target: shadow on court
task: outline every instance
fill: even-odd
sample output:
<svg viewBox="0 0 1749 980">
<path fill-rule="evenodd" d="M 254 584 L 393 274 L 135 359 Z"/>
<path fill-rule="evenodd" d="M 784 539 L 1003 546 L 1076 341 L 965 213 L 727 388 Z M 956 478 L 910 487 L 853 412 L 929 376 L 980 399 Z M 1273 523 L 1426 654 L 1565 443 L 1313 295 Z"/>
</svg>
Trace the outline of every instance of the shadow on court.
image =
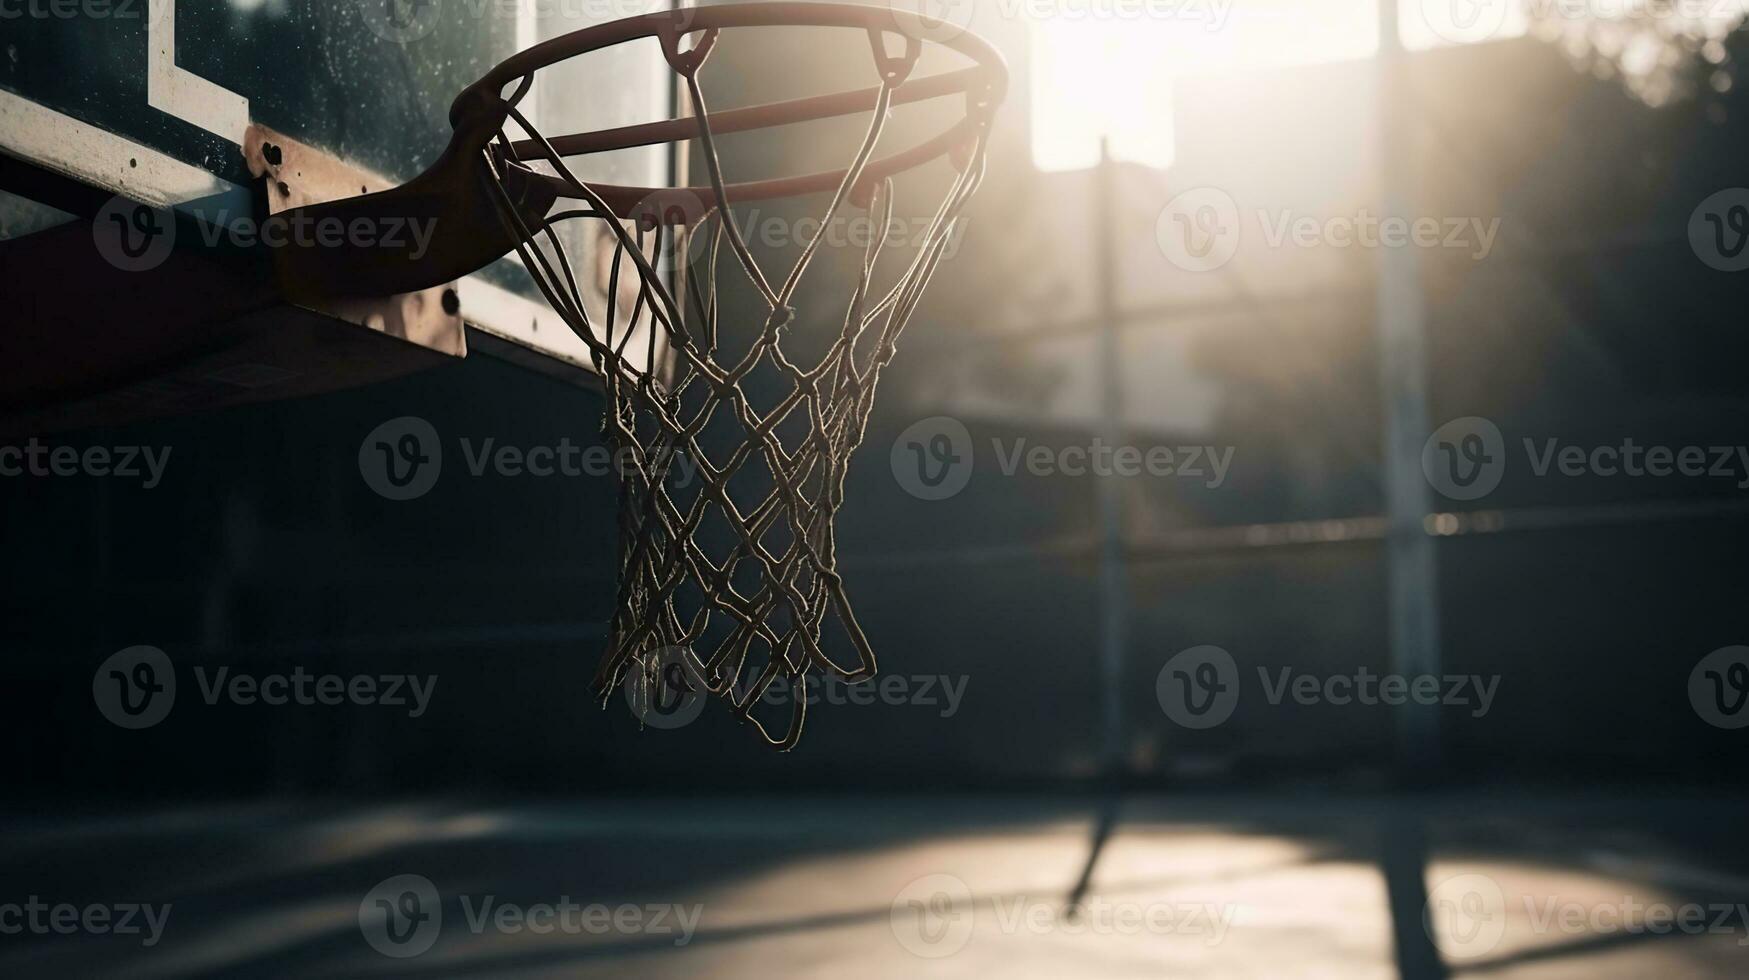
<svg viewBox="0 0 1749 980">
<path fill-rule="evenodd" d="M 1039 798 L 655 799 L 549 805 L 466 806 L 440 803 L 296 810 L 266 806 L 7 822 L 0 876 L 39 904 L 35 931 L 27 909 L 12 915 L 21 928 L 0 939 L 0 972 L 10 975 L 180 977 L 289 976 L 535 977 L 558 976 L 1033 976 L 1646 978 L 1741 976 L 1749 953 L 1749 850 L 1731 838 L 1745 816 L 1740 801 L 1500 797 L 1356 798 L 1247 795 L 1126 798 L 1114 812 L 1095 861 L 1087 860 L 1102 814 L 1094 802 Z M 53 906 L 106 904 L 112 927 L 129 904 L 167 906 L 157 937 L 56 920 Z M 434 893 L 409 905 L 406 874 L 428 881 Z"/>
</svg>

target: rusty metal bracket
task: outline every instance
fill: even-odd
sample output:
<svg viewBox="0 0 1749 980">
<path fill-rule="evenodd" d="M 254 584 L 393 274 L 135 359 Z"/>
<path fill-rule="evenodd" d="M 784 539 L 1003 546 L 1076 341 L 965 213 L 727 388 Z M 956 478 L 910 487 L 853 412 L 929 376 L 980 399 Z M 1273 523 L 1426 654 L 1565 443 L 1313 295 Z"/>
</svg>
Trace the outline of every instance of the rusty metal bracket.
<svg viewBox="0 0 1749 980">
<path fill-rule="evenodd" d="M 346 221 L 337 217 L 303 216 L 299 209 L 393 189 L 393 181 L 349 165 L 298 141 L 256 123 L 247 130 L 243 150 L 250 173 L 265 184 L 266 215 L 259 226 L 263 242 L 271 245 L 282 291 L 301 306 L 452 356 L 466 356 L 464 324 L 457 285 L 452 282 L 413 292 L 382 296 L 337 296 L 333 283 L 309 281 L 311 268 L 335 266 L 327 254 L 320 263 L 311 261 L 310 250 L 328 250 L 336 254 L 379 246 L 399 250 L 439 231 L 412 215 Z"/>
</svg>

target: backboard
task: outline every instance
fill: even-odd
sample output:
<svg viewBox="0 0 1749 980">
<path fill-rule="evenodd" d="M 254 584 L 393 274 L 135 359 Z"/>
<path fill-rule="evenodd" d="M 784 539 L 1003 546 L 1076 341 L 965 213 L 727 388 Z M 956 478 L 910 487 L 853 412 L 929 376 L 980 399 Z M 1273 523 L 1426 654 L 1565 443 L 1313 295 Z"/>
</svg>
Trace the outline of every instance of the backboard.
<svg viewBox="0 0 1749 980">
<path fill-rule="evenodd" d="M 243 152 L 250 126 L 264 126 L 385 187 L 412 178 L 441 153 L 450 135 L 449 109 L 456 95 L 509 55 L 545 39 L 609 20 L 669 7 L 672 0 L 72 0 L 33 6 L 6 20 L 0 96 L 0 187 L 88 219 L 114 197 L 201 216 L 248 215 L 263 205 Z M 675 114 L 675 84 L 654 41 L 614 49 L 548 74 L 530 98 L 535 124 L 554 131 L 579 131 L 665 119 Z M 586 349 L 530 288 L 510 259 L 457 283 L 469 350 L 580 378 L 591 369 Z M 676 152 L 666 144 L 598 156 L 578 163 L 583 178 L 651 186 L 672 184 Z"/>
</svg>

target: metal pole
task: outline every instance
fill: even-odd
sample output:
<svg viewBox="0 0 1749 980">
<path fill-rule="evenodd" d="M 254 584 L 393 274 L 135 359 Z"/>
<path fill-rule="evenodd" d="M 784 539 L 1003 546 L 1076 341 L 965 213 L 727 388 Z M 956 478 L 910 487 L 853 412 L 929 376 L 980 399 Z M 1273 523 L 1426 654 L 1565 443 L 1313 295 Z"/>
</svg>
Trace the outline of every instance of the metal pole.
<svg viewBox="0 0 1749 980">
<path fill-rule="evenodd" d="M 1103 851 L 1117 826 L 1127 757 L 1124 742 L 1123 672 L 1128 638 L 1127 580 L 1123 494 L 1119 476 L 1110 472 L 1098 479 L 1097 492 L 1100 520 L 1098 556 L 1099 578 L 1099 674 L 1102 729 L 1101 768 L 1106 785 L 1083 871 L 1068 895 L 1067 915 L 1077 920 Z M 1100 164 L 1094 174 L 1093 209 L 1096 289 L 1099 297 L 1095 315 L 1099 341 L 1099 374 L 1097 382 L 1102 395 L 1098 437 L 1115 450 L 1125 437 L 1120 347 L 1123 330 L 1119 320 L 1116 225 L 1116 169 L 1107 139 L 1102 139 Z"/>
<path fill-rule="evenodd" d="M 1386 507 L 1387 575 L 1391 671 L 1404 676 L 1440 673 L 1439 629 L 1434 541 L 1422 524 L 1432 509 L 1432 491 L 1420 468 L 1421 450 L 1430 433 L 1426 373 L 1426 308 L 1417 253 L 1411 248 L 1379 249 L 1377 315 L 1385 437 L 1382 466 Z M 1426 879 L 1430 845 L 1416 800 L 1411 798 L 1387 815 L 1383 829 L 1383 868 L 1391 917 L 1396 967 L 1402 980 L 1443 980 L 1448 974 L 1436 945 L 1423 925 L 1428 900 Z M 1381 0 L 1377 65 L 1378 137 L 1382 217 L 1409 217 L 1418 199 L 1408 71 L 1400 39 L 1397 0 Z M 1396 713 L 1399 786 L 1425 783 L 1439 764 L 1438 708 L 1410 703 Z"/>
<path fill-rule="evenodd" d="M 1387 569 L 1391 670 L 1403 676 L 1439 675 L 1441 664 L 1435 542 L 1423 525 L 1433 508 L 1432 491 L 1421 469 L 1422 446 L 1430 434 L 1426 371 L 1426 301 L 1422 289 L 1418 256 L 1412 247 L 1379 249 L 1377 312 L 1384 424 L 1383 475 L 1387 520 Z M 1410 217 L 1417 198 L 1409 83 L 1395 2 L 1382 2 L 1380 8 L 1378 72 L 1378 146 L 1383 217 Z M 1441 762 L 1438 708 L 1410 703 L 1397 712 L 1397 748 L 1401 772 L 1413 781 L 1424 780 Z"/>
<path fill-rule="evenodd" d="M 1099 559 L 1100 648 L 1104 762 L 1114 787 L 1120 780 L 1126 764 L 1124 705 L 1122 696 L 1125 655 L 1128 643 L 1128 606 L 1123 487 L 1115 474 L 1107 474 L 1098 481 L 1101 536 Z M 1122 331 L 1119 319 L 1116 225 L 1116 165 L 1111 156 L 1109 139 L 1101 139 L 1101 161 L 1095 176 L 1096 287 L 1098 302 L 1101 409 L 1100 436 L 1114 450 L 1125 437 L 1121 350 Z"/>
</svg>

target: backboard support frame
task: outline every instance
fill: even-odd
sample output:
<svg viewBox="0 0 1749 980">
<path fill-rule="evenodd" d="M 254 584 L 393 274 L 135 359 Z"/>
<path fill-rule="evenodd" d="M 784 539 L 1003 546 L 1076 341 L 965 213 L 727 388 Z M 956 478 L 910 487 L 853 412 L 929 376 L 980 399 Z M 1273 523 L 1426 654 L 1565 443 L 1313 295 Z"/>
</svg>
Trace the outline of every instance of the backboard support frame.
<svg viewBox="0 0 1749 980">
<path fill-rule="evenodd" d="M 161 150 L 0 86 L 0 188 L 89 221 L 116 198 L 173 211 L 180 216 L 224 214 L 261 215 L 265 198 L 258 189 Z M 527 367 L 568 383 L 600 386 L 586 347 L 544 303 L 505 287 L 502 276 L 473 275 L 456 282 L 469 350 Z M 188 2 L 149 0 L 146 6 L 143 112 L 162 113 L 234 146 L 240 164 L 252 119 L 249 96 L 229 89 L 177 63 L 177 14 Z M 516 4 L 515 43 L 521 48 L 539 40 L 538 7 Z M 682 88 L 664 67 L 661 74 L 667 111 L 681 113 Z M 669 155 L 663 176 L 671 183 L 686 171 L 679 152 Z"/>
</svg>

